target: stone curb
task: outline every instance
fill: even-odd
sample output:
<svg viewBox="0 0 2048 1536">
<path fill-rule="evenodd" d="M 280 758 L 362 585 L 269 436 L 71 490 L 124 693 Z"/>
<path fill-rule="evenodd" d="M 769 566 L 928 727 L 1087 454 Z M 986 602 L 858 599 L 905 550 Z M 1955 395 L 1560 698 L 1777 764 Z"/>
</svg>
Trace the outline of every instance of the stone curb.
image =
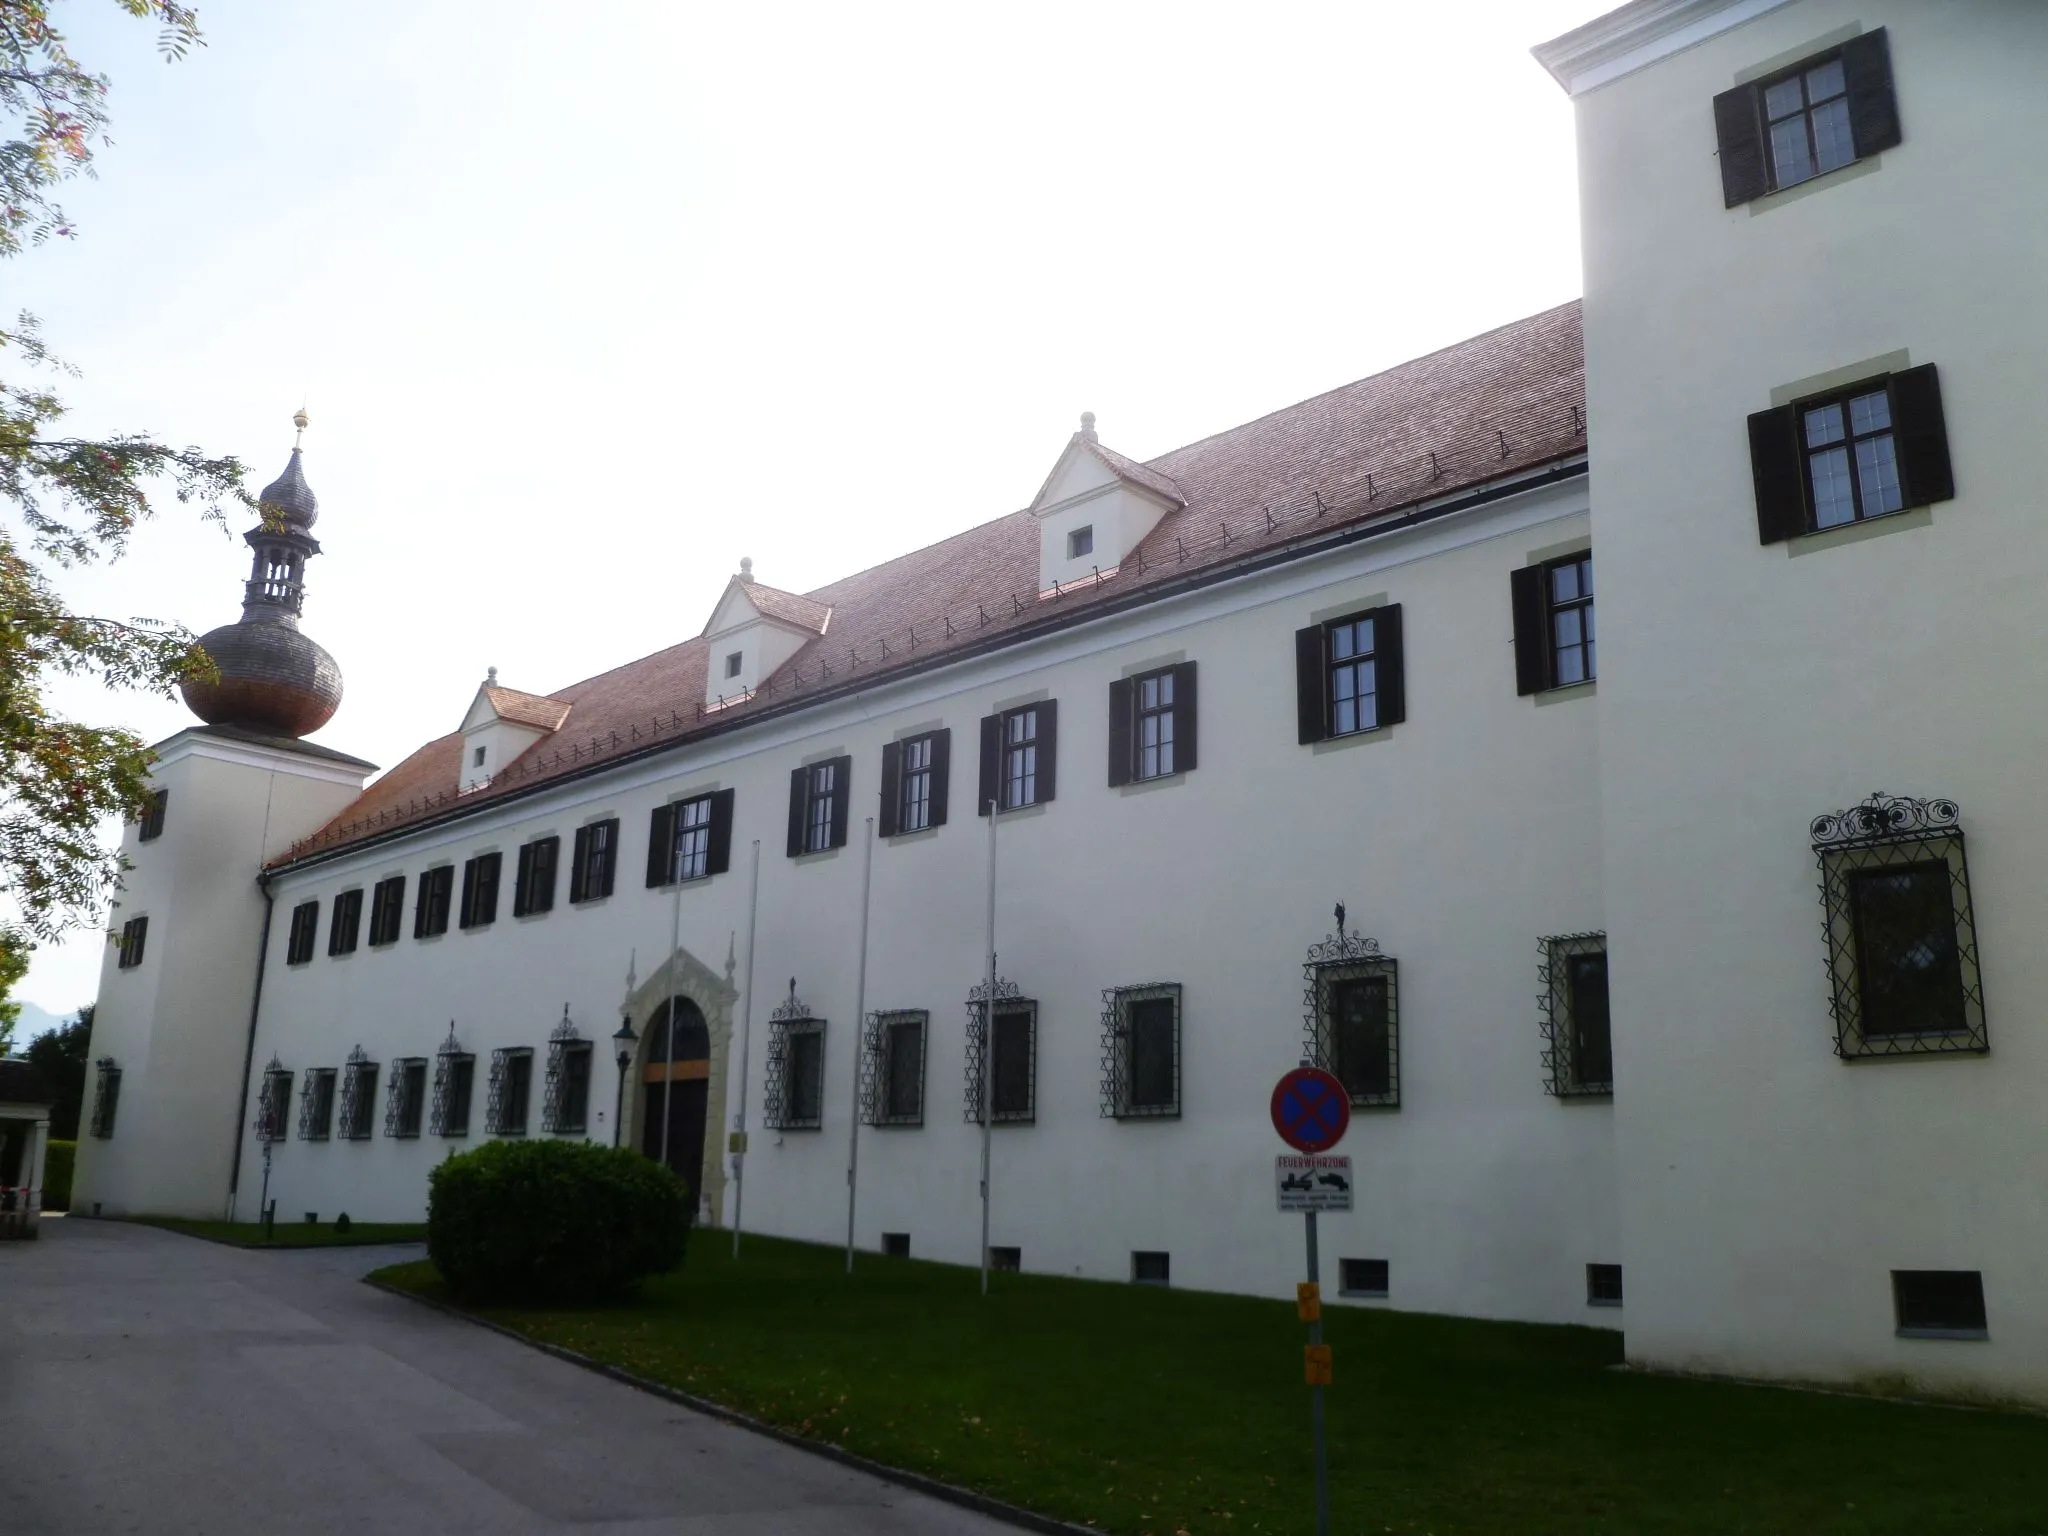
<svg viewBox="0 0 2048 1536">
<path fill-rule="evenodd" d="M 705 1415 L 935 1498 L 1046 1536 L 1104 1536 L 1100 1528 L 1071 1524 L 910 1470 L 886 1464 L 835 1445 L 792 1432 L 716 1402 L 639 1375 L 568 1348 L 538 1339 L 445 1303 L 365 1275 L 364 1284 L 495 1333 L 552 1356 Z"/>
</svg>

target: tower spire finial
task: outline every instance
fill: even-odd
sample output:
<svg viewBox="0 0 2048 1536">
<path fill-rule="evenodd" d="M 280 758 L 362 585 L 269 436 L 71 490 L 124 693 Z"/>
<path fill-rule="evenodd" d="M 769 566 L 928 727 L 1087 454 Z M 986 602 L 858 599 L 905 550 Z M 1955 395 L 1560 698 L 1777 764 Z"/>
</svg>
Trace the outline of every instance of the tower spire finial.
<svg viewBox="0 0 2048 1536">
<path fill-rule="evenodd" d="M 303 404 L 295 413 L 292 418 L 296 431 L 295 435 L 294 450 L 298 452 L 302 447 L 303 433 L 310 424 L 308 414 Z"/>
</svg>

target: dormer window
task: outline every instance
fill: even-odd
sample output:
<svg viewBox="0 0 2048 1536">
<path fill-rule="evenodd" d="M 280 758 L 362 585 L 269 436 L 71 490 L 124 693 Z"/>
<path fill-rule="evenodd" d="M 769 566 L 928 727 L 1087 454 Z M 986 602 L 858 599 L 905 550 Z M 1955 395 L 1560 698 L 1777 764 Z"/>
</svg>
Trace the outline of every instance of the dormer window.
<svg viewBox="0 0 2048 1536">
<path fill-rule="evenodd" d="M 487 749 L 484 745 L 478 745 L 473 750 L 472 762 L 475 767 L 481 768 L 486 763 Z"/>
<path fill-rule="evenodd" d="M 1079 587 L 1112 579 L 1164 516 L 1187 505 L 1185 497 L 1170 477 L 1103 447 L 1097 439 L 1092 415 L 1084 414 L 1081 431 L 1072 437 L 1029 509 L 1039 528 L 1039 597 L 1052 600 Z"/>
<path fill-rule="evenodd" d="M 743 661 L 743 652 L 735 651 L 728 654 L 725 658 L 724 676 L 729 679 L 738 677 L 742 671 Z"/>
</svg>

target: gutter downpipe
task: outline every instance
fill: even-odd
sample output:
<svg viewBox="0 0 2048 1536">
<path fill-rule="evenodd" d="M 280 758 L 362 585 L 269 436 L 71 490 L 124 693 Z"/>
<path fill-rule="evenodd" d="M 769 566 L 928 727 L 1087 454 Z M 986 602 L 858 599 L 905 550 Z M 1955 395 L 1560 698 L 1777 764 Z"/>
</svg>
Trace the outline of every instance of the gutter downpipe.
<svg viewBox="0 0 2048 1536">
<path fill-rule="evenodd" d="M 251 1077 L 261 999 L 267 962 L 268 936 L 271 930 L 275 897 L 270 885 L 270 871 L 264 870 L 257 875 L 257 883 L 265 901 L 258 960 L 246 1042 L 240 1096 L 235 1110 L 236 1130 L 225 1218 L 232 1222 L 236 1209 L 240 1162 L 243 1151 L 246 1125 L 243 1119 Z"/>
</svg>

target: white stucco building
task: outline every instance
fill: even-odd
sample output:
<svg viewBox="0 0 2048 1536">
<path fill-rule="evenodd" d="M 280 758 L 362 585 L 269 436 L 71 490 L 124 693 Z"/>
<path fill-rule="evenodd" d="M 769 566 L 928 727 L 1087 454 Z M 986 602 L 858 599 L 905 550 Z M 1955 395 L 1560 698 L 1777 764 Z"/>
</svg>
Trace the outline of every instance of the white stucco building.
<svg viewBox="0 0 2048 1536">
<path fill-rule="evenodd" d="M 968 1264 L 979 1258 L 977 1093 L 991 800 L 998 857 L 993 1248 L 1025 1269 L 1279 1294 L 1294 1280 L 1300 1231 L 1272 1211 L 1270 1084 L 1308 1054 L 1352 1088 L 1358 1209 L 1324 1222 L 1339 1291 L 1361 1304 L 1622 1327 L 1632 1359 L 1667 1366 L 2048 1398 L 2048 1219 L 2026 1173 L 2048 1149 L 2032 844 L 2048 837 L 2032 788 L 2043 535 L 2025 477 L 2043 315 L 2013 302 L 2048 253 L 2038 138 L 2048 10 L 1979 0 L 1933 12 L 1898 0 L 1643 0 L 1537 51 L 1579 105 L 1587 297 L 1140 464 L 1107 449 L 1087 416 L 1027 508 L 810 594 L 781 592 L 742 567 L 697 638 L 548 694 L 449 680 L 449 731 L 362 790 L 369 766 L 297 739 L 340 683 L 317 647 L 246 628 L 295 620 L 314 507 L 294 459 L 263 528 L 234 667 L 198 726 L 159 748 L 165 803 L 138 829 L 96 1017 L 94 1134 L 81 1144 L 75 1208 L 253 1216 L 265 1140 L 280 1214 L 416 1219 L 434 1161 L 491 1135 L 616 1136 L 683 1169 L 713 1222 L 736 1213 L 729 1131 L 745 1117 L 745 1225 L 825 1241 L 844 1235 L 849 1131 L 859 1123 L 858 1242 Z M 622 1079 L 609 1058 L 622 1015 L 638 1037 Z"/>
</svg>

